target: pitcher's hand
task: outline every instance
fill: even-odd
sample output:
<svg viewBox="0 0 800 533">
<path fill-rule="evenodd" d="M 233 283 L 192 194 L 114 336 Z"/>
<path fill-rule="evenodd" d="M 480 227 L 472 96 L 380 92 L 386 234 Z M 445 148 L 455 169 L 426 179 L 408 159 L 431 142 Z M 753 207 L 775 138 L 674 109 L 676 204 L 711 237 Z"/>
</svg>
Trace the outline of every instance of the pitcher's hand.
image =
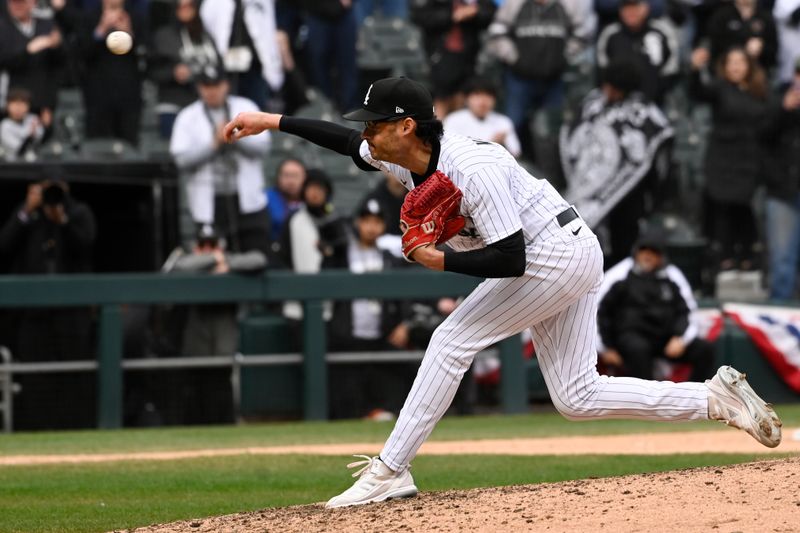
<svg viewBox="0 0 800 533">
<path fill-rule="evenodd" d="M 278 130 L 282 115 L 259 112 L 244 112 L 239 114 L 224 127 L 223 133 L 225 141 L 229 143 L 250 135 L 256 135 L 266 130 Z"/>
</svg>

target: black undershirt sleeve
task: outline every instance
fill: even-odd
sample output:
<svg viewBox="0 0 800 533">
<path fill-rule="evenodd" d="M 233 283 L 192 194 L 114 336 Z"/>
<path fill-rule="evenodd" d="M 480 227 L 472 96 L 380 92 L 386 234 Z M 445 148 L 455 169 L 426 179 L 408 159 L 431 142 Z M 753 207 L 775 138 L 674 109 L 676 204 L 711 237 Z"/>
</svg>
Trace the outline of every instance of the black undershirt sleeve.
<svg viewBox="0 0 800 533">
<path fill-rule="evenodd" d="M 343 155 L 350 156 L 359 168 L 366 171 L 375 171 L 379 170 L 366 163 L 360 156 L 360 148 L 362 141 L 359 131 L 330 122 L 320 120 L 292 117 L 283 115 L 279 124 L 279 130 L 298 136 L 324 148 L 329 149 Z"/>
<path fill-rule="evenodd" d="M 480 277 L 491 278 L 519 277 L 524 273 L 526 264 L 525 245 L 523 233 L 521 229 L 513 234 L 484 248 L 465 252 L 445 251 L 444 270 Z"/>
</svg>

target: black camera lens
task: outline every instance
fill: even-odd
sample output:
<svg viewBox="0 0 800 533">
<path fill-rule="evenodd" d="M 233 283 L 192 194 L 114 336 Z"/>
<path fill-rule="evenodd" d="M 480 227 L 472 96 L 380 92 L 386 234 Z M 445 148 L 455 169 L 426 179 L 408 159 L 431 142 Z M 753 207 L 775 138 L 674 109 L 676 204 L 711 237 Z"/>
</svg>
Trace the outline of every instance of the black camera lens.
<svg viewBox="0 0 800 533">
<path fill-rule="evenodd" d="M 56 205 L 64 203 L 65 196 L 65 192 L 63 188 L 57 185 L 53 184 L 44 189 L 42 195 L 43 203 L 47 205 Z"/>
</svg>

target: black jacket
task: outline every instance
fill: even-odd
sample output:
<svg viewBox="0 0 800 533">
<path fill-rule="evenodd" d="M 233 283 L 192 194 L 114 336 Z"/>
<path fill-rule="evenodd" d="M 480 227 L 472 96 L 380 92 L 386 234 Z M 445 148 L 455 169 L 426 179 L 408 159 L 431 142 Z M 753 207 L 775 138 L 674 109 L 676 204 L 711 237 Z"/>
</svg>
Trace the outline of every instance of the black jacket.
<svg viewBox="0 0 800 533">
<path fill-rule="evenodd" d="M 417 0 L 410 3 L 410 17 L 412 22 L 422 30 L 425 49 L 431 63 L 431 80 L 436 92 L 445 96 L 460 89 L 460 85 L 474 72 L 475 61 L 481 45 L 480 34 L 490 24 L 496 8 L 493 0 L 476 0 L 479 8 L 476 16 L 464 22 L 454 24 L 452 19 L 453 7 L 453 0 Z M 462 47 L 460 51 L 449 50 L 447 46 L 450 30 L 459 29 Z"/>
<path fill-rule="evenodd" d="M 32 92 L 31 108 L 35 113 L 44 107 L 54 109 L 56 104 L 56 95 L 59 84 L 60 66 L 63 61 L 64 55 L 61 48 L 53 49 L 48 49 L 33 55 L 27 52 L 27 44 L 35 37 L 47 35 L 54 29 L 53 21 L 34 17 L 34 33 L 31 38 L 26 37 L 12 22 L 0 16 L 0 71 L 7 71 L 9 75 L 8 88 L 22 87 Z"/>
<path fill-rule="evenodd" d="M 540 80 L 552 80 L 560 77 L 567 66 L 566 52 L 567 42 L 574 31 L 569 15 L 559 0 L 549 0 L 542 2 L 531 0 L 517 0 L 504 3 L 489 29 L 490 42 L 489 46 L 493 53 L 518 76 L 525 79 Z"/>
<path fill-rule="evenodd" d="M 777 113 L 777 117 L 766 130 L 767 164 L 765 175 L 768 194 L 774 198 L 794 203 L 800 193 L 800 108 L 789 112 L 782 108 Z"/>
<path fill-rule="evenodd" d="M 12 258 L 12 273 L 21 274 L 44 274 L 89 272 L 92 268 L 92 249 L 96 234 L 96 225 L 94 215 L 86 204 L 68 198 L 65 205 L 68 222 L 63 225 L 57 225 L 46 218 L 41 210 L 34 211 L 25 221 L 20 215 L 22 206 L 14 212 L 0 231 L 0 252 L 7 254 Z"/>
<path fill-rule="evenodd" d="M 346 350 L 351 345 L 353 325 L 352 300 L 335 301 L 332 318 L 328 325 L 328 337 L 331 350 Z M 381 314 L 380 340 L 385 340 L 395 327 L 402 322 L 407 315 L 405 302 L 396 300 L 380 300 Z M 346 247 L 324 261 L 323 268 L 350 269 L 348 255 Z M 382 251 L 384 271 L 400 266 L 400 261 L 388 252 Z"/>
<path fill-rule="evenodd" d="M 689 326 L 689 306 L 682 296 L 678 285 L 670 278 L 665 268 L 649 275 L 640 275 L 632 267 L 626 277 L 612 285 L 599 303 L 598 314 L 598 328 L 604 344 L 609 348 L 614 348 L 621 333 L 628 331 L 638 332 L 651 338 L 665 341 L 674 336 L 682 336 Z M 628 260 L 632 266 L 634 260 Z"/>
<path fill-rule="evenodd" d="M 142 38 L 144 25 L 134 12 L 129 12 L 133 33 L 133 51 L 123 55 L 116 55 L 109 51 L 105 43 L 106 34 L 100 37 L 94 35 L 94 30 L 101 19 L 102 11 L 86 12 L 80 20 L 77 37 L 78 49 L 85 69 L 81 78 L 85 101 L 91 106 L 93 102 L 102 101 L 124 102 L 131 105 L 139 105 L 141 100 L 141 91 L 142 73 L 139 68 L 139 59 L 135 51 Z"/>
<path fill-rule="evenodd" d="M 192 72 L 193 76 L 200 74 L 206 67 L 213 66 L 219 69 L 222 64 L 222 59 L 217 50 L 211 37 L 203 31 L 203 40 L 193 41 L 184 27 L 178 24 L 161 27 L 153 37 L 149 53 L 148 72 L 150 78 L 158 84 L 159 103 L 167 103 L 177 105 L 180 109 L 197 100 L 197 92 L 193 77 L 182 84 L 177 82 L 174 77 L 174 67 L 180 63 L 186 64 Z M 185 44 L 191 45 L 186 48 Z"/>
<path fill-rule="evenodd" d="M 718 79 L 708 80 L 705 74 L 694 72 L 691 79 L 690 91 L 696 98 L 710 102 L 712 109 L 712 122 L 704 162 L 705 186 L 708 194 L 714 201 L 733 204 L 749 204 L 757 187 L 763 180 L 765 153 L 762 139 L 769 124 L 772 103 L 769 98 L 760 99 L 723 80 Z"/>
<path fill-rule="evenodd" d="M 635 65 L 641 76 L 641 90 L 649 99 L 661 105 L 664 96 L 676 79 L 679 72 L 679 44 L 674 30 L 663 20 L 649 19 L 640 31 L 634 32 L 620 23 L 611 24 L 603 30 L 598 39 L 597 49 L 598 65 L 601 69 L 607 67 L 610 62 L 619 61 L 626 61 Z"/>
<path fill-rule="evenodd" d="M 448 31 L 455 26 L 452 19 L 453 7 L 453 0 L 418 0 L 410 4 L 410 17 L 412 22 L 423 30 L 426 52 L 430 55 L 444 50 Z M 475 57 L 480 48 L 480 32 L 490 24 L 496 8 L 492 0 L 477 0 L 479 8 L 478 13 L 474 18 L 460 24 L 464 46 L 466 56 Z"/>
<path fill-rule="evenodd" d="M 709 20 L 707 28 L 707 32 L 711 45 L 712 65 L 725 51 L 734 46 L 744 47 L 747 41 L 752 37 L 762 38 L 763 47 L 759 63 L 766 68 L 771 68 L 776 64 L 778 47 L 777 31 L 774 19 L 770 11 L 761 8 L 757 8 L 754 15 L 747 21 L 743 20 L 735 6 L 731 3 L 719 6 Z"/>
</svg>

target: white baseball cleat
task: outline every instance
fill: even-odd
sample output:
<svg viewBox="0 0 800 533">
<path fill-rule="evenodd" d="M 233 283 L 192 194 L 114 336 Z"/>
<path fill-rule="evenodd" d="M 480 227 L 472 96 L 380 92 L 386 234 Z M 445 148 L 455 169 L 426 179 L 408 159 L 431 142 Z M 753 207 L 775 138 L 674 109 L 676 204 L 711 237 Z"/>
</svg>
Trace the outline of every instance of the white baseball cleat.
<svg viewBox="0 0 800 533">
<path fill-rule="evenodd" d="M 710 419 L 723 421 L 728 425 L 744 430 L 765 446 L 772 448 L 781 443 L 781 430 L 782 422 L 769 403 L 765 402 L 758 396 L 747 382 L 744 374 L 729 366 L 722 366 L 713 378 L 704 382 L 709 389 L 708 411 Z"/>
<path fill-rule="evenodd" d="M 360 505 L 397 498 L 403 498 L 415 496 L 418 492 L 408 467 L 395 473 L 377 457 L 370 457 L 363 455 L 353 455 L 365 459 L 348 464 L 347 468 L 352 468 L 365 465 L 351 475 L 359 478 L 352 486 L 341 494 L 330 499 L 326 504 L 326 508 L 333 508 Z"/>
</svg>

